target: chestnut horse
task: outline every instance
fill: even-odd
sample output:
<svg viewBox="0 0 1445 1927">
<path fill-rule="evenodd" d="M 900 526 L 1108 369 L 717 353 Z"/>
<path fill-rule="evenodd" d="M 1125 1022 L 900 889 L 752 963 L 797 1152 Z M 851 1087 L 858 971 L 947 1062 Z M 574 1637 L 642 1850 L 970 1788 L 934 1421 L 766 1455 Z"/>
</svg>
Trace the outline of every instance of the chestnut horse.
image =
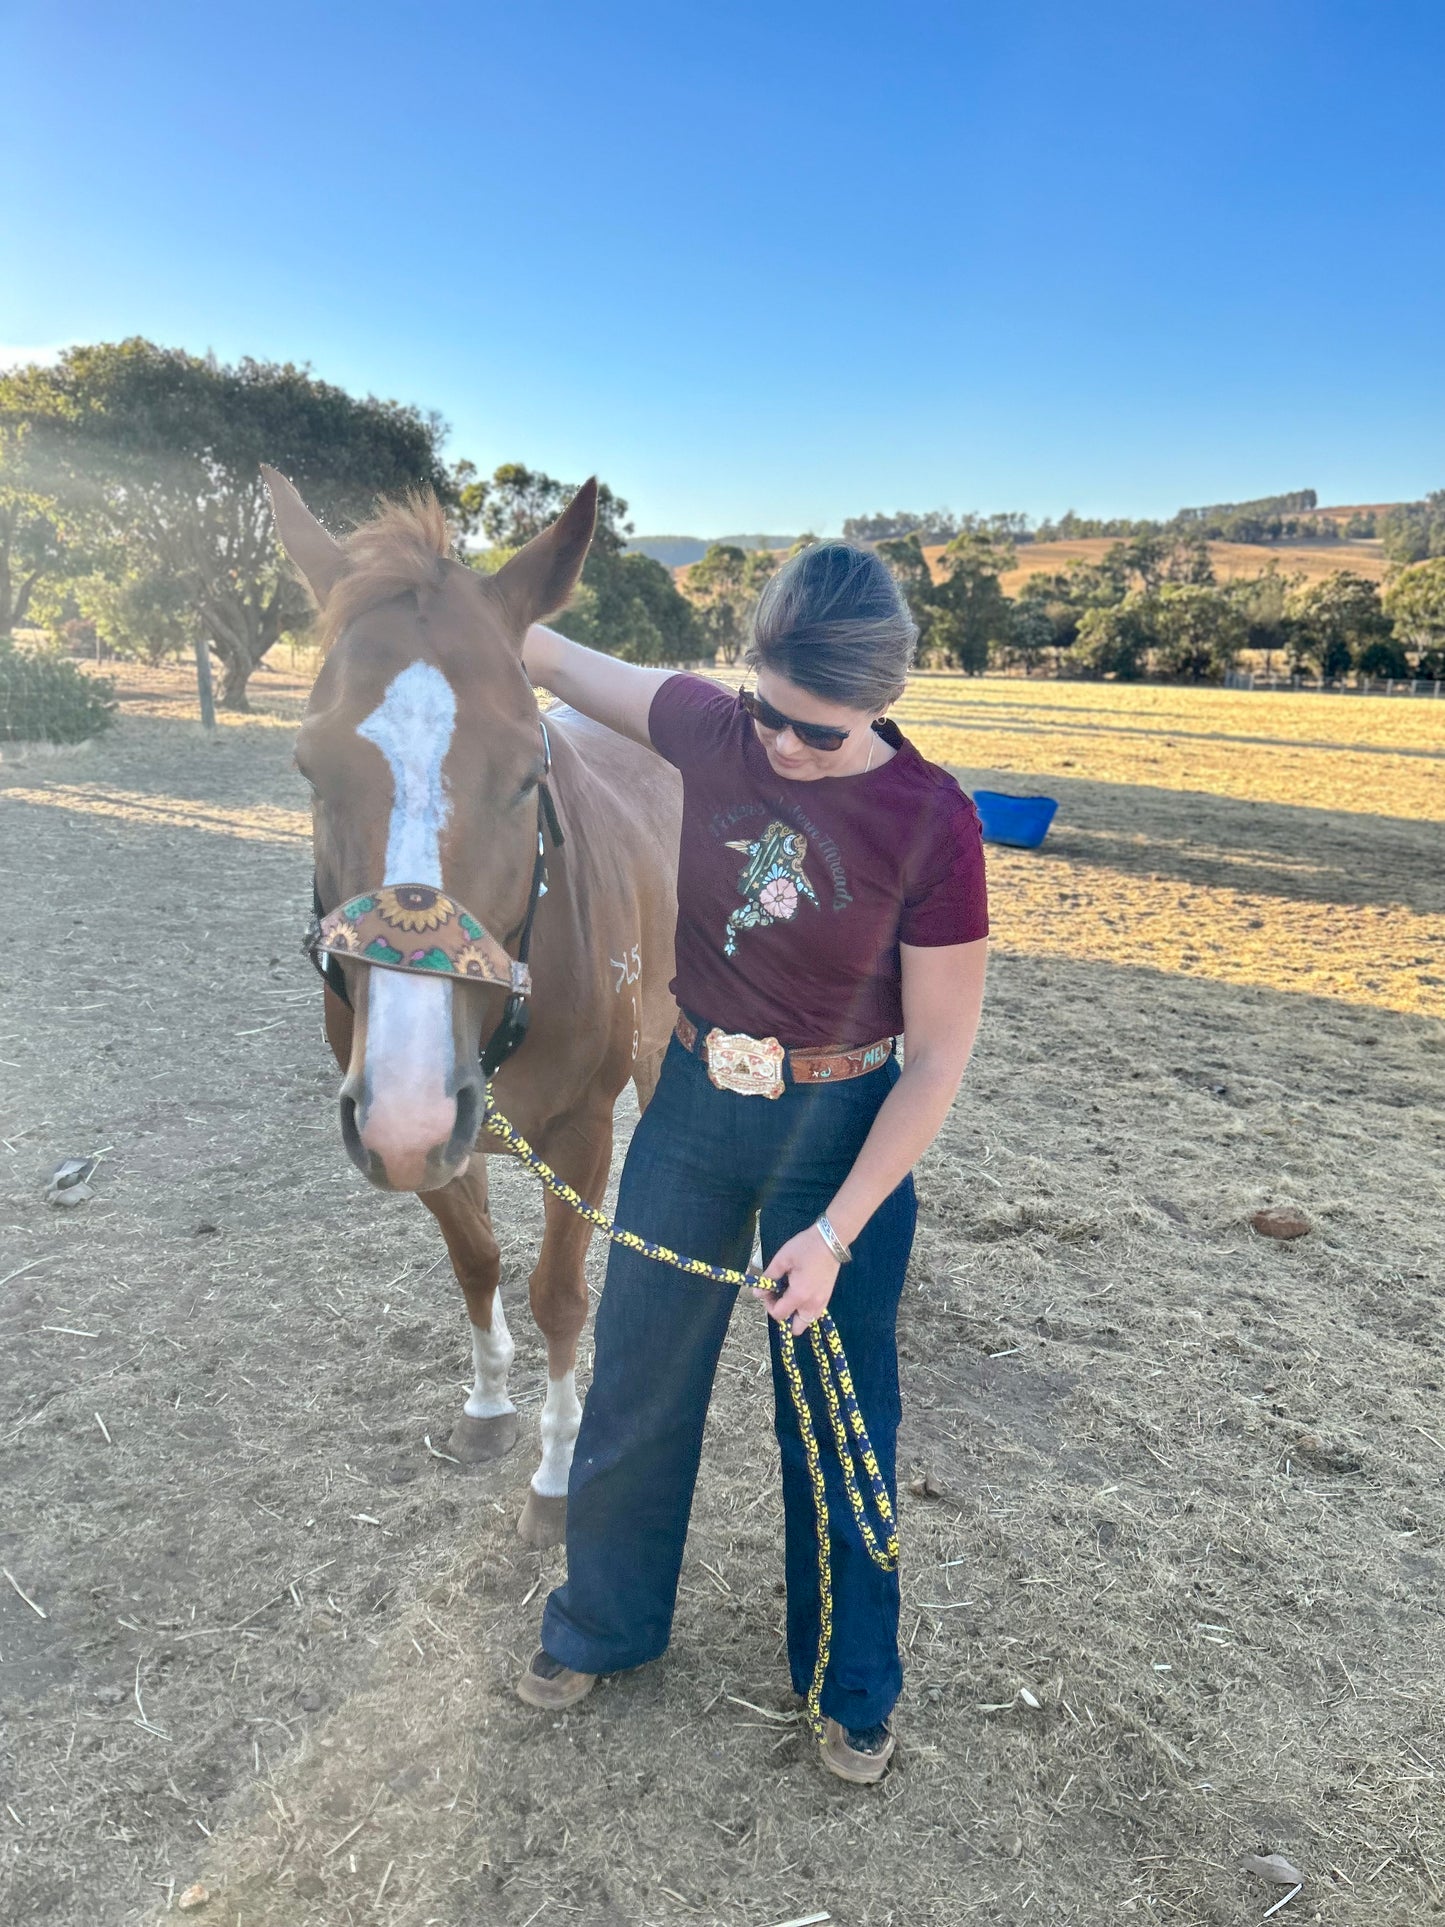
<svg viewBox="0 0 1445 1927">
<path fill-rule="evenodd" d="M 629 1077 L 647 1103 L 676 1014 L 671 998 L 680 786 L 673 770 L 650 751 L 562 707 L 548 711 L 545 730 L 520 654 L 527 625 L 563 607 L 576 584 L 595 525 L 596 483 L 587 483 L 557 521 L 489 578 L 450 558 L 444 515 L 430 497 L 387 507 L 340 543 L 325 531 L 287 481 L 266 469 L 278 535 L 319 602 L 325 655 L 298 739 L 296 764 L 313 789 L 316 892 L 325 911 L 383 886 L 407 883 L 445 892 L 484 926 L 489 953 L 508 965 L 533 907 L 531 1029 L 491 1080 L 498 1107 L 587 1201 L 601 1203 L 610 1165 L 614 1103 Z M 473 1155 L 486 1087 L 478 1050 L 497 1030 L 505 993 L 491 984 L 340 959 L 346 999 L 324 990 L 326 1036 L 345 1074 L 340 1096 L 342 1139 L 355 1165 L 381 1189 L 415 1192 L 440 1224 L 471 1324 L 475 1380 L 447 1447 L 466 1466 L 497 1458 L 514 1444 L 519 1421 L 506 1384 L 513 1348 L 499 1290 L 500 1256 L 489 1213 L 485 1156 Z M 548 1382 L 541 1420 L 541 1456 L 517 1530 L 532 1545 L 557 1544 L 564 1532 L 568 1473 L 580 1415 L 573 1370 L 588 1303 L 583 1267 L 590 1227 L 548 1194 L 541 1250 L 530 1280 L 531 1312 L 547 1343 Z M 547 884 L 538 901 L 539 837 L 553 812 L 562 841 L 546 850 Z"/>
</svg>

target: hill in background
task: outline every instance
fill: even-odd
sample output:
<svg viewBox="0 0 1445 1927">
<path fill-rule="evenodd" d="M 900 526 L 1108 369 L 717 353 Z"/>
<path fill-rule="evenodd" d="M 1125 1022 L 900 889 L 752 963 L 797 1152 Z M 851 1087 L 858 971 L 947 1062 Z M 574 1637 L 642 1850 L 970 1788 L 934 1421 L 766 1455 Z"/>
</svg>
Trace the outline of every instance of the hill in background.
<svg viewBox="0 0 1445 1927">
<path fill-rule="evenodd" d="M 1273 566 L 1286 575 L 1301 575 L 1312 582 L 1342 569 L 1383 582 L 1389 566 L 1379 539 L 1313 540 L 1303 536 L 1267 542 L 1216 539 L 1207 542 L 1217 581 L 1256 575 Z M 1030 576 L 1064 569 L 1071 561 L 1099 562 L 1120 537 L 1091 535 L 1051 541 L 1021 539 L 1016 548 L 1017 566 L 1002 577 L 1002 587 L 1009 596 L 1017 596 Z M 628 543 L 629 549 L 649 555 L 675 572 L 681 585 L 683 571 L 700 559 L 714 541 L 745 549 L 787 549 L 796 538 L 782 535 L 736 534 L 706 539 L 682 535 L 638 536 Z M 1382 515 L 1391 503 L 1332 506 L 1309 510 L 1311 514 L 1342 527 L 1350 518 Z M 925 542 L 924 553 L 936 578 L 944 545 Z M 1181 514 L 1202 517 L 1213 512 L 1195 509 Z"/>
<path fill-rule="evenodd" d="M 731 534 L 705 539 L 683 535 L 647 535 L 632 537 L 627 544 L 628 551 L 644 553 L 672 569 L 691 565 L 702 558 L 708 548 L 716 543 L 734 546 L 747 550 L 789 548 L 796 537 L 789 535 L 745 534 Z"/>
<path fill-rule="evenodd" d="M 1349 542 L 1285 542 L 1264 544 L 1212 541 L 1206 544 L 1218 582 L 1259 575 L 1273 566 L 1283 575 L 1301 575 L 1313 582 L 1343 569 L 1383 582 L 1389 566 L 1378 539 Z M 1116 539 L 1104 537 L 1018 545 L 1016 568 L 999 578 L 1005 594 L 1016 597 L 1031 576 L 1063 570 L 1073 561 L 1100 563 Z M 923 552 L 937 580 L 942 574 L 939 564 L 944 546 L 927 545 Z"/>
</svg>

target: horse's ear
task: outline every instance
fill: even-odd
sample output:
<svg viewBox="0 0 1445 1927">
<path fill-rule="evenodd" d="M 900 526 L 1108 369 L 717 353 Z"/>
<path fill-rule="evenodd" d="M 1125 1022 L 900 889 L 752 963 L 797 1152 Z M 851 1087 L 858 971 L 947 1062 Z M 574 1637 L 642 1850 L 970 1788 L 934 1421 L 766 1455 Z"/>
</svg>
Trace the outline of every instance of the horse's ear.
<svg viewBox="0 0 1445 1927">
<path fill-rule="evenodd" d="M 260 467 L 270 497 L 277 534 L 284 548 L 309 585 L 319 605 L 323 604 L 345 568 L 344 551 L 306 506 L 293 485 L 269 465 L 262 463 Z"/>
<path fill-rule="evenodd" d="M 559 518 L 512 557 L 492 580 L 524 634 L 529 625 L 564 608 L 580 576 L 596 524 L 598 487 L 595 476 L 586 481 Z"/>
</svg>

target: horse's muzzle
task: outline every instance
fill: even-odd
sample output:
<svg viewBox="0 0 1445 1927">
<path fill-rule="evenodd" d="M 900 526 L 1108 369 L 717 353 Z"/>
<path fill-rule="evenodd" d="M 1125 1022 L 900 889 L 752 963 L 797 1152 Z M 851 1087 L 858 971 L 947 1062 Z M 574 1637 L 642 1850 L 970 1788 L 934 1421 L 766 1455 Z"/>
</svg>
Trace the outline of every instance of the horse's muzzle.
<svg viewBox="0 0 1445 1927">
<path fill-rule="evenodd" d="M 369 1103 L 364 1086 L 359 1098 L 347 1083 L 340 1097 L 340 1120 L 344 1146 L 353 1163 L 377 1188 L 398 1192 L 424 1192 L 442 1188 L 465 1170 L 479 1131 L 485 1087 L 479 1074 L 465 1077 L 453 1096 L 430 1101 L 393 1101 L 380 1106 Z"/>
</svg>

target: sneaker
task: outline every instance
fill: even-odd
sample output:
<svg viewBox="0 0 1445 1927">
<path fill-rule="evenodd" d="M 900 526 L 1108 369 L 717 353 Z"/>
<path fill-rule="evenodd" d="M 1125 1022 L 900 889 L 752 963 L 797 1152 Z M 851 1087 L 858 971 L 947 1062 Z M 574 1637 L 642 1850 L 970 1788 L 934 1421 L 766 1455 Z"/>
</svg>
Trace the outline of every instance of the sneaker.
<svg viewBox="0 0 1445 1927">
<path fill-rule="evenodd" d="M 571 1670 L 540 1647 L 515 1687 L 518 1696 L 528 1705 L 541 1710 L 562 1710 L 578 1702 L 593 1689 L 597 1675 Z"/>
<path fill-rule="evenodd" d="M 873 1784 L 882 1779 L 896 1748 L 896 1739 L 887 1721 L 862 1729 L 845 1729 L 836 1720 L 826 1719 L 821 1754 L 824 1766 L 837 1777 L 854 1784 Z"/>
</svg>

